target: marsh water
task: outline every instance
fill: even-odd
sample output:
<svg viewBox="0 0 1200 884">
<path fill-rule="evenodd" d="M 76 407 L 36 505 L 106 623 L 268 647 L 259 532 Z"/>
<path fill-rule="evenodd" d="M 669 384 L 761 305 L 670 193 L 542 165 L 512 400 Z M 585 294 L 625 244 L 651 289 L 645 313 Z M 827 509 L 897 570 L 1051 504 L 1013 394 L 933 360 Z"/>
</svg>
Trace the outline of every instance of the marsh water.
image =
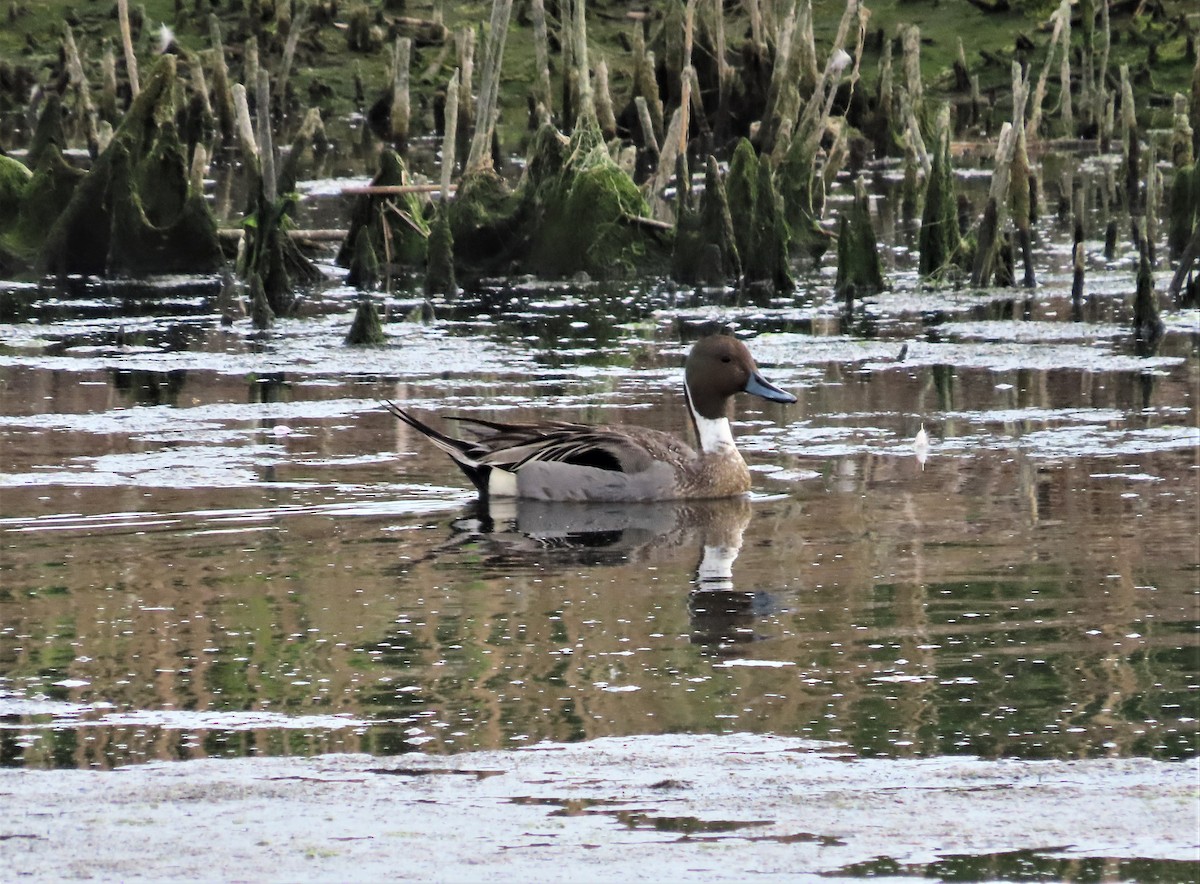
<svg viewBox="0 0 1200 884">
<path fill-rule="evenodd" d="M 308 294 L 299 314 L 258 335 L 242 317 L 227 325 L 221 279 L 4 284 L 0 358 L 0 765 L 102 769 L 150 760 L 265 754 L 451 752 L 635 734 L 763 732 L 828 741 L 860 756 L 980 755 L 986 757 L 1195 756 L 1200 713 L 1199 314 L 1171 311 L 1158 351 L 1138 354 L 1128 333 L 1133 289 L 1132 255 L 1102 256 L 1102 223 L 1090 237 L 1087 297 L 1070 301 L 1070 230 L 1050 211 L 1038 225 L 1037 289 L 923 288 L 913 276 L 915 225 L 898 218 L 888 169 L 875 171 L 876 207 L 892 290 L 845 309 L 832 295 L 833 264 L 800 271 L 796 293 L 756 297 L 649 282 L 484 280 L 419 320 L 419 279 L 378 297 L 389 313 L 387 346 L 361 349 L 342 345 L 358 294 L 331 280 Z M 750 500 L 610 507 L 480 505 L 450 460 L 382 410 L 381 399 L 401 400 L 436 424 L 447 414 L 641 424 L 686 434 L 680 368 L 690 342 L 714 321 L 745 335 L 765 374 L 800 398 L 794 406 L 740 401 L 734 431 L 756 478 Z M 986 187 L 985 172 L 962 182 Z"/>
</svg>

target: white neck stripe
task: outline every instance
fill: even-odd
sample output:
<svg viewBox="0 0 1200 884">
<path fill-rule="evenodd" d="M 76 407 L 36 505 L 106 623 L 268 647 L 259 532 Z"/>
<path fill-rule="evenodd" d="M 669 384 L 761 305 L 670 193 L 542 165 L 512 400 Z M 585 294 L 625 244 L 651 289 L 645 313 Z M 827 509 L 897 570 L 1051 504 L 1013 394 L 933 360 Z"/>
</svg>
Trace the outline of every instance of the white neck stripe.
<svg viewBox="0 0 1200 884">
<path fill-rule="evenodd" d="M 716 419 L 706 418 L 698 413 L 693 403 L 690 390 L 685 386 L 685 395 L 689 411 L 692 417 L 701 449 L 705 453 L 713 454 L 736 448 L 729 421 L 725 416 Z"/>
<path fill-rule="evenodd" d="M 735 444 L 729 421 L 725 418 L 711 419 L 694 414 L 694 419 L 701 449 L 706 453 L 712 454 L 735 448 Z"/>
</svg>

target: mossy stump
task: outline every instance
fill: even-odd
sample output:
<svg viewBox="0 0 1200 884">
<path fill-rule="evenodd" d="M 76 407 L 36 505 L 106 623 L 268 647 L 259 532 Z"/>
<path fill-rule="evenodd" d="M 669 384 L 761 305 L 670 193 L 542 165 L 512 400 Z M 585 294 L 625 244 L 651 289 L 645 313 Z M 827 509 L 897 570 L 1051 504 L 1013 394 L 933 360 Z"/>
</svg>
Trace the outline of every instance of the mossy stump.
<svg viewBox="0 0 1200 884">
<path fill-rule="evenodd" d="M 345 345 L 356 346 L 376 346 L 386 343 L 387 337 L 383 329 L 378 310 L 375 304 L 365 298 L 359 301 L 351 327 L 344 340 Z"/>
<path fill-rule="evenodd" d="M 877 239 L 870 216 L 869 201 L 864 182 L 860 176 L 855 183 L 855 198 L 849 209 L 840 219 L 838 240 L 836 290 L 839 297 L 847 298 L 851 295 L 873 294 L 885 289 L 881 260 L 877 248 Z"/>
<path fill-rule="evenodd" d="M 1168 239 L 1169 258 L 1173 261 L 1178 260 L 1192 237 L 1194 230 L 1200 227 L 1200 164 L 1191 164 L 1177 170 L 1169 192 Z"/>
<path fill-rule="evenodd" d="M 225 262 L 217 236 L 217 224 L 201 193 L 191 183 L 184 149 L 173 121 L 178 109 L 176 59 L 163 55 L 115 134 L 108 148 L 98 156 L 90 171 L 72 189 L 70 199 L 54 219 L 38 249 L 37 268 L 43 272 L 62 273 L 141 275 L 157 273 L 213 273 Z M 39 155 L 39 166 L 60 183 L 69 181 L 70 174 L 53 171 L 55 149 L 51 143 Z M 50 213 L 46 207 L 29 207 L 44 220 Z"/>
<path fill-rule="evenodd" d="M 776 172 L 775 178 L 784 216 L 790 231 L 790 247 L 793 252 L 806 256 L 814 263 L 819 261 L 829 247 L 829 238 L 820 226 L 819 220 L 824 200 L 824 180 L 818 171 L 816 151 L 810 148 L 809 141 L 798 134 L 792 140 Z"/>
<path fill-rule="evenodd" d="M 672 277 L 681 283 L 706 285 L 739 284 L 742 273 L 739 254 L 725 187 L 715 157 L 709 156 L 706 164 L 705 185 L 698 209 L 681 207 L 676 229 L 672 262 Z"/>
<path fill-rule="evenodd" d="M 425 281 L 424 286 L 426 294 L 452 296 L 457 293 L 457 287 L 454 260 L 454 242 L 449 220 L 449 213 L 447 204 L 443 203 L 438 206 L 432 222 L 428 244 Z"/>
<path fill-rule="evenodd" d="M 391 265 L 413 268 L 425 266 L 430 229 L 421 200 L 416 193 L 382 195 L 366 194 L 358 196 L 351 211 L 347 235 L 335 260 L 341 266 L 352 267 L 358 250 L 360 233 L 367 232 L 370 244 L 376 256 L 383 255 Z M 405 162 L 394 150 L 386 149 L 381 153 L 379 170 L 371 182 L 372 186 L 405 186 L 411 183 Z M 391 272 L 388 266 L 382 272 Z"/>
<path fill-rule="evenodd" d="M 735 149 L 726 181 L 726 193 L 745 285 L 766 285 L 776 291 L 790 291 L 795 287 L 788 264 L 789 232 L 775 187 L 768 158 L 757 156 L 751 142 L 742 138 Z"/>
<path fill-rule="evenodd" d="M 951 268 L 960 265 L 964 259 L 964 248 L 958 218 L 958 207 L 950 153 L 950 134 L 947 114 L 944 126 L 939 122 L 936 147 L 933 153 L 931 168 L 926 188 L 918 240 L 919 258 L 919 273 L 923 278 L 943 279 Z"/>
<path fill-rule="evenodd" d="M 534 202 L 526 203 L 524 222 L 529 228 L 530 244 L 525 269 L 539 275 L 560 278 L 582 272 L 598 278 L 629 277 L 665 266 L 668 252 L 636 222 L 649 215 L 649 206 L 633 179 L 611 159 L 594 115 L 580 116 L 558 174 L 547 176 L 554 163 L 554 156 L 541 160 L 544 169 Z"/>
<path fill-rule="evenodd" d="M 514 258 L 522 251 L 520 224 L 517 217 L 519 200 L 495 171 L 488 169 L 466 174 L 459 183 L 455 198 L 450 204 L 449 223 L 455 250 L 456 270 L 469 269 L 473 275 L 510 272 Z"/>
<path fill-rule="evenodd" d="M 1161 319 L 1154 289 L 1153 273 L 1148 248 L 1145 237 L 1141 237 L 1133 312 L 1133 331 L 1136 345 L 1139 353 L 1149 353 L 1155 350 L 1164 333 L 1164 325 Z"/>
<path fill-rule="evenodd" d="M 35 200 L 26 198 L 40 193 L 34 184 L 34 176 L 26 166 L 12 158 L 0 154 L 0 271 L 10 274 L 29 267 L 36 254 L 41 232 L 44 228 L 28 224 L 27 206 L 35 204 Z M 61 159 L 56 149 L 53 153 Z"/>
<path fill-rule="evenodd" d="M 261 278 L 257 273 L 252 272 L 248 279 L 248 288 L 250 303 L 250 314 L 253 326 L 260 330 L 266 330 L 274 324 L 275 314 L 267 298 Z"/>
<path fill-rule="evenodd" d="M 374 288 L 380 280 L 380 268 L 378 259 L 371 241 L 370 230 L 364 227 L 359 229 L 355 242 L 354 249 L 346 281 L 347 285 L 362 289 Z"/>
</svg>

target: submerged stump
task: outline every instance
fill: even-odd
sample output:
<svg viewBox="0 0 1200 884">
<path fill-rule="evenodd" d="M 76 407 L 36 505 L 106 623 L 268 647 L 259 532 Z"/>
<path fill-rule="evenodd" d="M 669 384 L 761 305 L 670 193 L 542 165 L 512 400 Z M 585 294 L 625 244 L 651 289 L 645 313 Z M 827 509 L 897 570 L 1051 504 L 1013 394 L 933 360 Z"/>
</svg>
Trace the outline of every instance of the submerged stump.
<svg viewBox="0 0 1200 884">
<path fill-rule="evenodd" d="M 1155 294 L 1152 267 L 1147 244 L 1143 236 L 1140 246 L 1133 311 L 1133 331 L 1136 345 L 1139 353 L 1151 353 L 1155 351 L 1164 333 L 1164 325 L 1161 319 Z"/>
<path fill-rule="evenodd" d="M 347 346 L 376 346 L 386 343 L 387 337 L 383 329 L 378 310 L 375 304 L 368 299 L 364 298 L 359 301 L 351 327 L 344 341 Z"/>
</svg>

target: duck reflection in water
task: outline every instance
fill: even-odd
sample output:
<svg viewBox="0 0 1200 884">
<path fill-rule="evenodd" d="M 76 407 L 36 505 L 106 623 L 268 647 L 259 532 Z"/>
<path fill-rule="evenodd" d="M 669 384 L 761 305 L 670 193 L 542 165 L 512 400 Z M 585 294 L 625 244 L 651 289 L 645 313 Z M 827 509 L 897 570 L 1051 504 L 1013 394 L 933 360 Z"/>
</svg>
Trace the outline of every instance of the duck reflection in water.
<svg viewBox="0 0 1200 884">
<path fill-rule="evenodd" d="M 698 558 L 688 595 L 688 607 L 693 641 L 702 644 L 752 641 L 755 637 L 754 622 L 770 605 L 766 592 L 737 591 L 732 568 L 741 550 L 744 532 L 751 518 L 751 500 L 742 496 L 724 499 L 611 504 L 560 502 L 520 499 L 479 499 L 452 526 L 460 540 L 482 541 L 489 552 L 484 566 L 503 569 L 534 565 L 549 570 L 576 567 L 647 565 L 676 561 L 690 552 Z"/>
</svg>

